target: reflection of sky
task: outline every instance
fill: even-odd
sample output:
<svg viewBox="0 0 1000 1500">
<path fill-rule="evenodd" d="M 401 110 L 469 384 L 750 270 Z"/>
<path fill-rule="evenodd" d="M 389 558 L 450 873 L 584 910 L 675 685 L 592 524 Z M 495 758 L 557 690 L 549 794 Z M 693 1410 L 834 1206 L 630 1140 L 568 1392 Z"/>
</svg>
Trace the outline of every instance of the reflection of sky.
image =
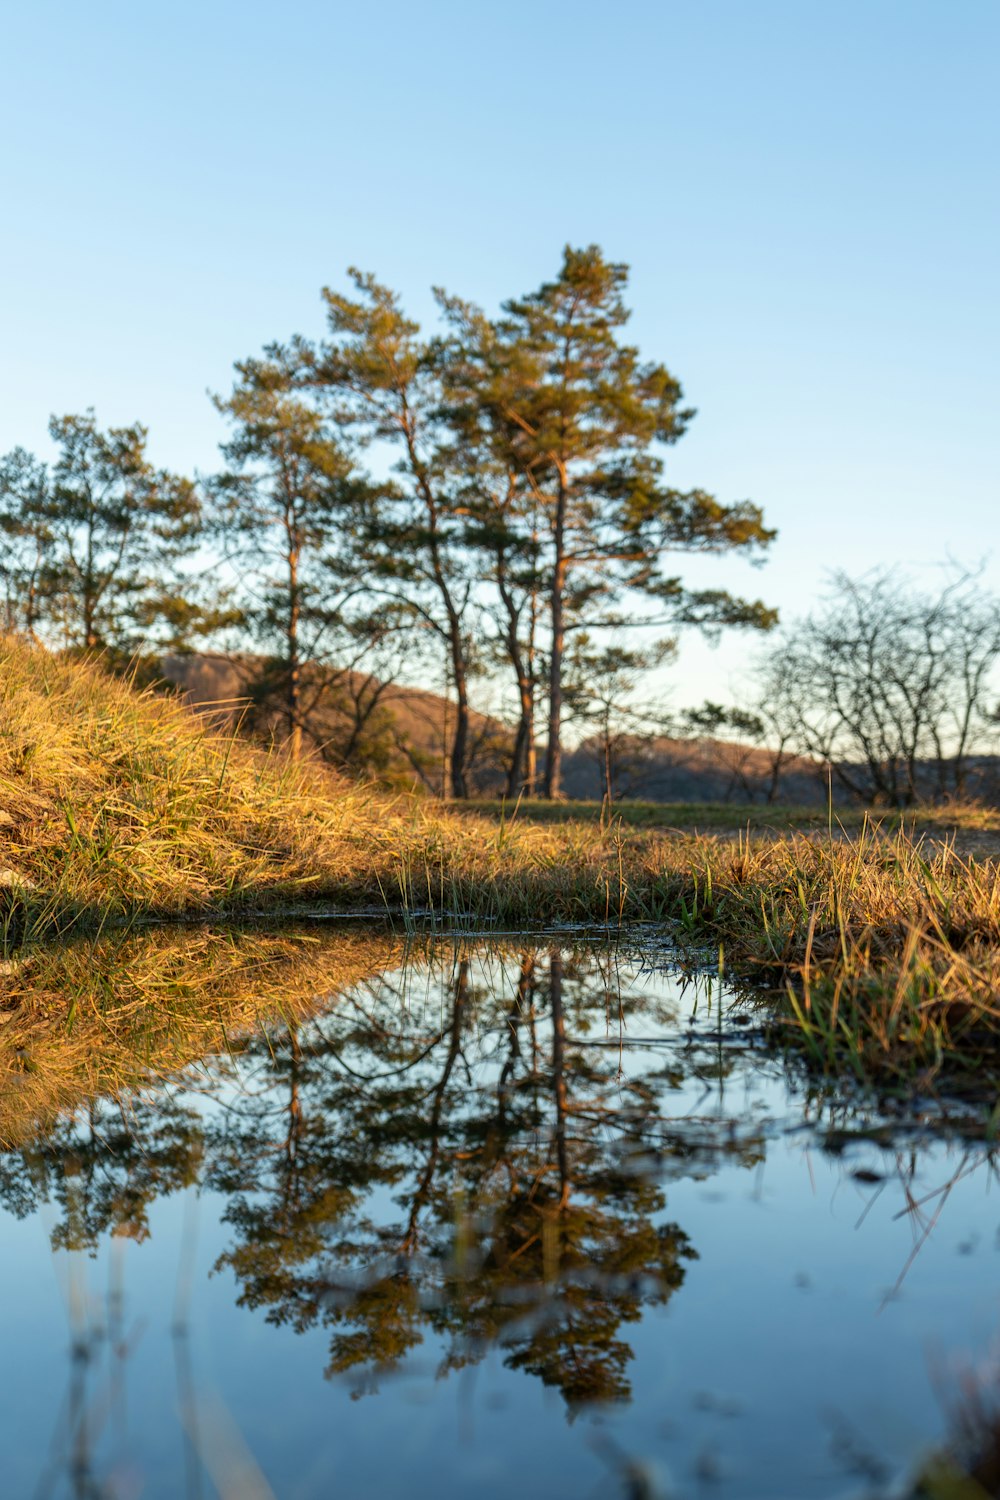
<svg viewBox="0 0 1000 1500">
<path fill-rule="evenodd" d="M 796 1500 L 863 1492 L 830 1453 L 834 1438 L 904 1468 L 942 1429 L 942 1409 L 930 1386 L 934 1361 L 983 1351 L 1000 1327 L 996 1204 L 985 1167 L 957 1182 L 896 1297 L 885 1300 L 916 1245 L 896 1170 L 917 1151 L 914 1199 L 944 1185 L 960 1168 L 967 1148 L 958 1143 L 890 1149 L 867 1140 L 830 1155 L 802 1125 L 803 1103 L 787 1091 L 777 1066 L 731 1050 L 732 1027 L 723 1045 L 735 1068 L 723 1087 L 690 1077 L 660 1100 L 661 1124 L 697 1140 L 733 1120 L 756 1118 L 766 1138 L 766 1160 L 758 1167 L 695 1164 L 696 1177 L 665 1159 L 666 1220 L 680 1224 L 697 1253 L 668 1303 L 618 1331 L 634 1348 L 631 1405 L 567 1423 L 563 1400 L 528 1375 L 506 1371 L 495 1349 L 476 1368 L 435 1379 L 440 1350 L 432 1336 L 374 1396 L 352 1401 L 348 1383 L 323 1381 L 329 1335 L 321 1329 L 298 1336 L 237 1305 L 231 1272 L 209 1273 L 232 1234 L 220 1221 L 227 1200 L 214 1193 L 186 1193 L 153 1204 L 148 1242 L 103 1242 L 95 1259 L 48 1253 L 51 1207 L 23 1222 L 0 1217 L 1 1315 L 10 1370 L 0 1414 L 7 1494 L 31 1494 L 60 1419 L 70 1330 L 59 1287 L 85 1283 L 94 1317 L 121 1276 L 127 1330 L 135 1342 L 124 1371 L 126 1438 L 117 1429 L 120 1408 L 111 1403 L 104 1429 L 102 1473 L 121 1449 L 147 1478 L 143 1495 L 173 1497 L 184 1493 L 172 1327 L 180 1267 L 193 1255 L 189 1320 L 197 1389 L 229 1411 L 279 1496 L 467 1494 L 473 1483 L 482 1497 L 608 1494 L 612 1451 L 653 1461 L 676 1477 L 679 1494 L 696 1493 L 695 1474 L 717 1472 L 720 1495 Z M 633 1035 L 656 1036 L 656 1020 L 637 1012 L 641 997 L 673 997 L 677 1021 L 660 1023 L 661 1040 L 625 1049 L 624 1074 L 648 1073 L 651 1059 L 686 1056 L 688 1068 L 711 1066 L 715 1018 L 700 995 L 694 1050 L 687 1022 L 691 1002 L 662 977 L 623 974 L 624 1011 Z M 406 1022 L 418 1034 L 441 1019 L 441 987 L 417 971 L 407 988 Z M 365 1208 L 374 1217 L 401 1218 L 397 1190 L 372 1195 Z M 603 997 L 586 1041 L 595 1047 L 603 1038 Z M 501 969 L 493 962 L 472 975 L 476 986 Z M 474 1070 L 476 1087 L 491 1085 L 493 1070 Z M 858 1181 L 857 1170 L 880 1174 L 884 1183 Z M 511 968 L 500 994 L 509 1001 Z M 923 1207 L 925 1224 L 940 1200 Z"/>
<path fill-rule="evenodd" d="M 767 570 L 697 559 L 688 570 L 701 586 L 754 590 L 792 614 L 807 606 L 825 568 L 899 560 L 928 568 L 949 552 L 970 563 L 993 545 L 998 476 L 997 115 L 995 73 L 1000 13 L 991 2 L 818 5 L 772 0 L 682 7 L 643 0 L 613 11 L 593 0 L 566 7 L 513 0 L 501 9 L 437 0 L 431 8 L 384 0 L 374 25 L 366 8 L 308 2 L 280 11 L 256 1 L 126 8 L 119 1 L 99 8 L 38 4 L 6 7 L 2 121 L 7 232 L 0 237 L 7 381 L 0 407 L 0 446 L 43 447 L 47 414 L 95 406 L 102 422 L 148 421 L 157 462 L 211 470 L 221 426 L 203 393 L 227 388 L 232 364 L 270 339 L 320 332 L 319 290 L 357 263 L 398 287 L 417 318 L 429 317 L 433 283 L 492 308 L 554 274 L 563 243 L 598 243 L 633 266 L 634 335 L 645 355 L 666 360 L 700 414 L 669 460 L 674 481 L 760 502 L 782 535 Z M 746 649 L 738 639 L 715 659 L 693 646 L 678 677 L 680 703 L 716 698 Z"/>
</svg>

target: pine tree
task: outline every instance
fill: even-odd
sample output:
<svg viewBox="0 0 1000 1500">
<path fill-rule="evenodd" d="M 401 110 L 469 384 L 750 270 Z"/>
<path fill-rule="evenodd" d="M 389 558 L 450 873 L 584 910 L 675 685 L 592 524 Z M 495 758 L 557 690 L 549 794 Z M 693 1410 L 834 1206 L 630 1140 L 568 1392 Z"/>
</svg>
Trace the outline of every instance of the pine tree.
<svg viewBox="0 0 1000 1500">
<path fill-rule="evenodd" d="M 769 627 L 777 616 L 758 601 L 745 601 L 722 591 L 693 592 L 663 569 L 664 558 L 674 552 L 758 552 L 774 539 L 758 507 L 748 502 L 724 505 L 702 490 L 683 492 L 665 485 L 661 448 L 680 439 L 694 413 L 682 405 L 682 388 L 662 364 L 645 363 L 621 335 L 629 316 L 623 300 L 628 268 L 606 260 L 596 246 L 584 250 L 566 249 L 559 276 L 528 296 L 508 302 L 489 339 L 465 340 L 466 368 L 464 399 L 489 426 L 495 459 L 517 473 L 534 500 L 544 537 L 542 568 L 548 620 L 549 704 L 546 796 L 560 795 L 564 664 L 567 630 L 606 621 L 623 598 L 637 593 L 657 602 L 663 622 Z"/>
<path fill-rule="evenodd" d="M 351 269 L 355 297 L 324 289 L 329 337 L 315 350 L 300 340 L 297 345 L 304 371 L 326 398 L 332 418 L 360 452 L 375 445 L 394 455 L 392 479 L 368 488 L 373 499 L 365 535 L 369 588 L 404 606 L 415 628 L 428 634 L 443 652 L 456 699 L 456 719 L 449 759 L 451 794 L 462 799 L 469 794 L 467 764 L 470 752 L 469 684 L 474 667 L 469 623 L 475 583 L 466 546 L 467 511 L 462 498 L 462 468 L 456 465 L 452 436 L 442 416 L 442 394 L 435 350 L 421 335 L 419 325 L 403 315 L 397 296 L 372 276 Z"/>
<path fill-rule="evenodd" d="M 232 426 L 232 436 L 221 447 L 229 468 L 212 482 L 212 528 L 241 572 L 245 622 L 261 637 L 279 642 L 278 676 L 285 709 L 288 751 L 294 760 L 301 754 L 306 713 L 303 698 L 303 666 L 306 661 L 319 662 L 344 628 L 343 604 L 352 591 L 354 490 L 350 463 L 326 419 L 300 385 L 298 360 L 282 345 L 269 345 L 261 357 L 237 363 L 235 384 L 229 397 L 214 397 L 217 408 Z"/>
<path fill-rule="evenodd" d="M 71 646 L 133 650 L 176 608 L 186 586 L 180 568 L 196 544 L 200 525 L 200 500 L 193 482 L 154 466 L 147 454 L 147 429 L 140 424 L 100 431 L 93 412 L 50 418 L 49 433 L 60 452 L 50 469 L 19 449 L 0 463 L 1 527 L 17 546 L 7 586 L 17 591 L 19 623 L 31 633 L 42 627 Z"/>
<path fill-rule="evenodd" d="M 512 451 L 507 428 L 495 421 L 498 406 L 511 374 L 511 349 L 498 349 L 497 329 L 476 306 L 437 290 L 436 294 L 448 331 L 433 344 L 433 351 L 444 403 L 442 412 L 452 432 L 452 461 L 461 474 L 460 493 L 467 518 L 464 537 L 477 578 L 495 594 L 494 610 L 485 609 L 484 620 L 493 619 L 493 653 L 509 665 L 517 695 L 517 722 L 506 787 L 508 797 L 535 795 L 537 770 L 535 716 L 540 680 L 539 621 L 541 588 L 539 507 L 536 492 Z"/>
</svg>

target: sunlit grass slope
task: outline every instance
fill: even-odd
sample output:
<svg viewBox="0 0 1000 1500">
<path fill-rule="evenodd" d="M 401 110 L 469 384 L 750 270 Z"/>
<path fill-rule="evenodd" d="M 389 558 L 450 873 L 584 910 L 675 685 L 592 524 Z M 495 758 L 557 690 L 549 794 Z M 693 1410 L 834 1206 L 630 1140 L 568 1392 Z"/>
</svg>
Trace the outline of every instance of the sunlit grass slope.
<svg viewBox="0 0 1000 1500">
<path fill-rule="evenodd" d="M 177 914 L 252 898 L 286 898 L 317 887 L 326 852 L 354 815 L 353 799 L 344 800 L 331 780 L 258 754 L 236 741 L 216 738 L 182 706 L 152 693 L 140 693 L 93 666 L 80 665 L 7 641 L 0 646 L 0 818 L 4 845 L 2 881 L 10 899 L 38 923 L 84 915 L 99 919 L 137 911 Z"/>
<path fill-rule="evenodd" d="M 419 798 L 395 797 L 352 786 L 315 764 L 292 765 L 279 753 L 267 755 L 239 739 L 218 735 L 176 701 L 136 689 L 102 671 L 9 641 L 0 644 L 0 904 L 8 940 L 140 916 L 172 917 L 268 910 L 321 900 L 342 908 L 419 909 L 513 920 L 614 919 L 633 907 L 635 889 L 625 882 L 620 849 L 601 827 L 540 828 L 532 823 L 458 818 Z"/>
</svg>

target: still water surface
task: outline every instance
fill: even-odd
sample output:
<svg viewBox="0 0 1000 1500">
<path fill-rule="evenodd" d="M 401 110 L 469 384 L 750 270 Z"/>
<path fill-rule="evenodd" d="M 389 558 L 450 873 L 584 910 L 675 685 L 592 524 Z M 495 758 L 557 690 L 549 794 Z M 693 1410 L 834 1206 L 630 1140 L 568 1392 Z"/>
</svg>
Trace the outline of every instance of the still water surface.
<svg viewBox="0 0 1000 1500">
<path fill-rule="evenodd" d="M 819 1095 L 762 1047 L 752 1022 L 708 981 L 684 982 L 661 961 L 551 941 L 519 949 L 438 946 L 329 1000 L 313 1018 L 276 1028 L 125 1104 L 96 1103 L 0 1158 L 0 1301 L 7 1359 L 0 1415 L 4 1495 L 58 1497 L 459 1497 L 713 1496 L 767 1500 L 904 1495 L 925 1456 L 946 1437 L 961 1382 L 989 1365 L 1000 1325 L 1000 1205 L 990 1150 L 951 1128 L 883 1118 L 872 1107 Z"/>
</svg>

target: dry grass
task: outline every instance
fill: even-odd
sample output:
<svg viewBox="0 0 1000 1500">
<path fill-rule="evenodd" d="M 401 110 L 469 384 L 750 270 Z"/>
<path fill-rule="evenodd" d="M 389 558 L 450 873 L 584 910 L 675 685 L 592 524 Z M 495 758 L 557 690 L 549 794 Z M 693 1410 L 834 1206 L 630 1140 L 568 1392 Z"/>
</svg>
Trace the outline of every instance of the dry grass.
<svg viewBox="0 0 1000 1500">
<path fill-rule="evenodd" d="M 783 838 L 675 833 L 582 819 L 543 825 L 524 816 L 455 815 L 417 799 L 389 799 L 212 734 L 183 708 L 84 668 L 8 642 L 0 648 L 0 814 L 5 849 L 0 858 L 0 900 L 8 946 L 74 928 L 91 931 L 139 917 L 224 916 L 318 900 L 347 910 L 372 905 L 418 920 L 500 929 L 569 921 L 617 928 L 621 922 L 656 921 L 692 946 L 723 950 L 730 974 L 780 988 L 793 1034 L 821 1066 L 926 1081 L 945 1073 L 994 1081 L 1000 1048 L 1000 876 L 992 861 L 967 859 L 902 829 L 887 832 L 868 825 L 846 837 L 789 832 Z"/>
<path fill-rule="evenodd" d="M 330 777 L 257 753 L 236 740 L 213 736 L 184 708 L 152 693 L 139 693 L 95 667 L 70 663 L 9 641 L 0 645 L 0 818 L 5 849 L 0 873 L 9 906 L 37 930 L 78 921 L 95 923 L 140 912 L 175 915 L 269 900 L 288 900 L 316 890 L 334 874 L 328 857 L 365 803 L 359 796 L 345 798 Z"/>
<path fill-rule="evenodd" d="M 627 827 L 685 831 L 755 831 L 780 834 L 791 830 L 823 831 L 829 828 L 829 814 L 826 807 L 734 802 L 653 802 L 637 798 L 615 802 L 614 817 Z M 913 835 L 957 831 L 1000 835 L 1000 809 L 972 801 L 948 803 L 879 813 L 883 829 L 901 829 Z M 588 825 L 608 819 L 607 806 L 602 801 L 521 799 L 516 805 L 517 816 L 534 822 L 549 823 L 580 822 Z M 488 817 L 495 821 L 511 815 L 512 806 L 493 798 L 448 804 L 456 815 Z M 860 807 L 836 808 L 834 827 L 842 832 L 860 831 L 872 815 Z"/>
<path fill-rule="evenodd" d="M 871 824 L 853 838 L 818 841 L 799 835 L 762 845 L 744 841 L 735 851 L 709 839 L 689 851 L 689 883 L 678 870 L 673 885 L 681 929 L 692 941 L 718 944 L 731 973 L 779 992 L 778 1020 L 786 1039 L 804 1047 L 817 1065 L 833 1073 L 847 1068 L 861 1079 L 928 1089 L 944 1086 L 992 1099 L 1000 1081 L 1000 870 L 994 862 L 959 857 L 951 848 L 925 844 L 900 831 L 890 836 Z"/>
</svg>

